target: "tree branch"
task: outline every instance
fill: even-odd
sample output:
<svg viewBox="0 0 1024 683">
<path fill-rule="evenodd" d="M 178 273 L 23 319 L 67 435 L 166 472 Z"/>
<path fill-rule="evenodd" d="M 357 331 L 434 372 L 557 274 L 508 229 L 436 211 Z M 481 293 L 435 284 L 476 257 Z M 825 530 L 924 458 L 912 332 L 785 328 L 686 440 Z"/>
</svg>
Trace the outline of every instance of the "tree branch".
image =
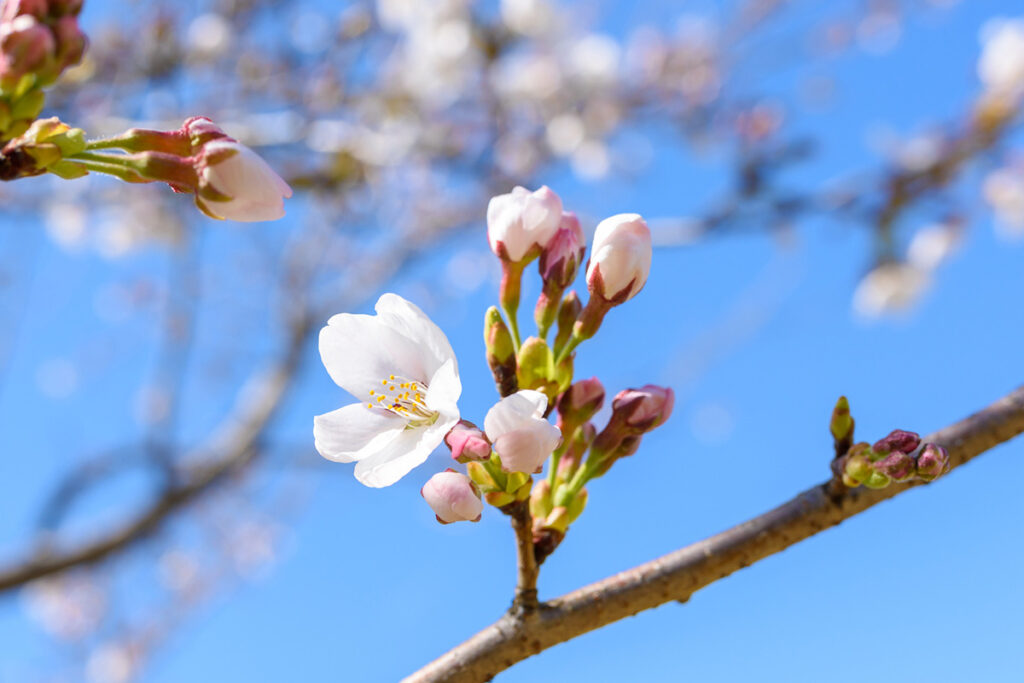
<svg viewBox="0 0 1024 683">
<path fill-rule="evenodd" d="M 517 582 L 513 604 L 513 610 L 524 613 L 537 609 L 538 603 L 537 582 L 539 571 L 534 549 L 532 522 L 528 501 L 519 501 L 511 504 L 507 510 L 516 539 L 517 555 Z"/>
<path fill-rule="evenodd" d="M 214 485 L 249 462 L 258 450 L 258 442 L 267 423 L 276 412 L 287 389 L 291 386 L 312 327 L 311 319 L 305 318 L 293 324 L 290 330 L 284 357 L 241 393 L 238 408 L 208 445 L 189 457 L 195 464 L 179 474 L 165 490 L 143 509 L 116 528 L 70 548 L 58 551 L 44 546 L 35 553 L 0 570 L 0 592 L 8 591 L 29 582 L 73 567 L 97 562 L 158 529 L 173 512 L 208 490 Z"/>
<path fill-rule="evenodd" d="M 523 613 L 512 610 L 495 623 L 409 677 L 404 683 L 463 682 L 485 681 L 514 664 L 555 645 L 624 618 L 671 601 L 685 602 L 695 591 L 835 525 L 879 503 L 923 483 L 895 484 L 879 491 L 861 487 L 834 493 L 827 481 L 804 492 L 783 505 L 717 535 L 572 592 L 548 603 L 541 603 L 537 610 Z M 1024 386 L 977 413 L 925 438 L 949 449 L 952 470 L 993 447 L 1024 432 Z"/>
</svg>

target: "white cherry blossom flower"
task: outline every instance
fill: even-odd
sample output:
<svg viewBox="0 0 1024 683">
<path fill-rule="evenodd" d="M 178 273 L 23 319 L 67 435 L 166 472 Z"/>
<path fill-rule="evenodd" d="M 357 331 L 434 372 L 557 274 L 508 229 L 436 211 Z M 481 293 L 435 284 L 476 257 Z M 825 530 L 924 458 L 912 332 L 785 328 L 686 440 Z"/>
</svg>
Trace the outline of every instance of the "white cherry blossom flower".
<svg viewBox="0 0 1024 683">
<path fill-rule="evenodd" d="M 340 462 L 356 462 L 355 476 L 363 484 L 376 488 L 391 485 L 424 461 L 460 418 L 457 403 L 461 390 L 457 361 L 447 337 L 419 308 L 397 295 L 388 293 L 381 296 L 375 307 L 376 315 L 340 314 L 333 316 L 321 331 L 319 345 L 322 360 L 332 380 L 361 401 L 314 418 L 315 447 L 324 458 Z"/>
<path fill-rule="evenodd" d="M 501 459 L 503 469 L 510 472 L 534 473 L 538 471 L 557 446 L 561 438 L 561 431 L 544 418 L 548 400 L 543 393 L 532 390 L 522 390 L 501 400 L 490 409 L 485 417 L 485 432 Z"/>
</svg>

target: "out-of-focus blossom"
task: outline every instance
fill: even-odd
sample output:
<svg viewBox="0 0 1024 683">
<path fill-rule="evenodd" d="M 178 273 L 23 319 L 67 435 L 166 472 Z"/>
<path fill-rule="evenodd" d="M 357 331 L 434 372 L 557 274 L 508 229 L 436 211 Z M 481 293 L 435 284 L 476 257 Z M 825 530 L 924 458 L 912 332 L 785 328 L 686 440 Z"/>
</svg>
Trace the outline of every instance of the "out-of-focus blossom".
<svg viewBox="0 0 1024 683">
<path fill-rule="evenodd" d="M 914 306 L 930 284 L 931 279 L 927 271 L 908 263 L 889 262 L 878 266 L 869 272 L 861 281 L 854 292 L 853 301 L 854 310 L 859 314 L 866 317 L 873 317 L 907 310 Z"/>
<path fill-rule="evenodd" d="M 960 232 L 956 225 L 941 223 L 927 226 L 917 231 L 912 239 L 907 252 L 907 258 L 910 264 L 925 270 L 934 270 L 954 252 L 960 243 Z"/>
<path fill-rule="evenodd" d="M 492 250 L 495 254 L 512 262 L 522 261 L 530 252 L 544 249 L 558 230 L 562 217 L 562 201 L 547 185 L 533 192 L 517 185 L 510 193 L 496 196 L 490 200 L 487 211 L 488 239 Z"/>
<path fill-rule="evenodd" d="M 1010 94 L 1019 93 L 1024 87 L 1024 19 L 993 19 L 983 27 L 981 32 L 982 50 L 977 67 L 979 79 L 987 89 Z"/>
<path fill-rule="evenodd" d="M 503 469 L 510 472 L 532 473 L 539 470 L 561 440 L 561 432 L 543 417 L 549 400 L 543 393 L 532 390 L 521 390 L 515 394 L 505 397 L 491 408 L 485 417 L 485 431 L 501 459 Z"/>
<path fill-rule="evenodd" d="M 392 484 L 425 460 L 460 418 L 457 403 L 461 390 L 457 361 L 446 336 L 419 308 L 399 296 L 390 293 L 382 295 L 375 306 L 376 316 L 342 313 L 334 316 L 320 332 L 320 353 L 327 371 L 337 384 L 362 401 L 316 417 L 314 423 L 315 446 L 325 458 L 341 462 L 356 462 L 355 477 L 366 486 L 380 487 Z"/>
<path fill-rule="evenodd" d="M 650 230 L 640 214 L 619 214 L 601 221 L 596 229 L 587 272 L 587 284 L 592 295 L 614 303 L 621 303 L 635 296 L 643 287 L 649 275 L 652 257 L 652 246 Z"/>
<path fill-rule="evenodd" d="M 135 679 L 139 672 L 139 659 L 130 644 L 115 641 L 102 644 L 91 653 L 86 662 L 86 679 L 91 683 L 127 683 Z"/>
<path fill-rule="evenodd" d="M 230 49 L 232 42 L 232 27 L 226 18 L 220 14 L 211 12 L 202 14 L 193 19 L 186 30 L 186 42 L 190 51 L 199 59 L 214 59 L 223 55 Z"/>
<path fill-rule="evenodd" d="M 448 469 L 432 476 L 420 491 L 422 496 L 435 513 L 437 519 L 440 523 L 445 524 L 461 521 L 479 521 L 482 515 L 482 503 L 479 490 L 469 477 L 452 469 Z"/>
<path fill-rule="evenodd" d="M 83 575 L 71 575 L 43 578 L 29 584 L 22 594 L 28 615 L 54 636 L 70 640 L 84 637 L 96 629 L 107 610 L 106 596 L 93 580 Z"/>
<path fill-rule="evenodd" d="M 501 0 L 500 7 L 501 19 L 509 29 L 527 36 L 537 36 L 549 32 L 555 27 L 556 17 L 555 9 L 548 0 Z"/>
<path fill-rule="evenodd" d="M 987 175 L 983 183 L 983 195 L 994 211 L 997 221 L 997 226 L 1006 237 L 1017 238 L 1024 236 L 1024 169 L 1011 167 L 1007 167 L 993 171 Z"/>
</svg>

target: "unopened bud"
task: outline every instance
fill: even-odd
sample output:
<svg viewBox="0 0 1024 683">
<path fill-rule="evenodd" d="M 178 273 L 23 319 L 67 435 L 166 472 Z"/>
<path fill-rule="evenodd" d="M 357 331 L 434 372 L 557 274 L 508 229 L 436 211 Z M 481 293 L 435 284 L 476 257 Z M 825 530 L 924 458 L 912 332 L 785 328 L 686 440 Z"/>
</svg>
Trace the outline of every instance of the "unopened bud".
<svg viewBox="0 0 1024 683">
<path fill-rule="evenodd" d="M 830 430 L 836 444 L 845 444 L 846 448 L 841 449 L 843 453 L 847 449 L 852 442 L 855 424 L 854 420 L 850 414 L 849 404 L 846 396 L 841 396 L 838 400 L 832 413 L 830 424 Z"/>
<path fill-rule="evenodd" d="M 562 201 L 547 185 L 533 192 L 517 185 L 510 193 L 496 196 L 490 200 L 487 211 L 488 239 L 493 252 L 505 262 L 524 262 L 532 259 L 549 243 L 558 229 L 562 214 Z"/>
<path fill-rule="evenodd" d="M 905 453 L 896 451 L 891 453 L 873 464 L 874 468 L 897 482 L 906 481 L 915 475 L 915 460 Z"/>
<path fill-rule="evenodd" d="M 560 397 L 557 404 L 559 423 L 566 432 L 572 431 L 577 426 L 590 420 L 603 404 L 605 396 L 605 391 L 603 385 L 596 377 L 578 381 L 572 384 Z"/>
<path fill-rule="evenodd" d="M 460 521 L 479 521 L 482 515 L 482 504 L 479 491 L 470 478 L 452 469 L 433 475 L 421 490 L 421 495 L 434 511 L 438 521 L 444 524 Z"/>
<path fill-rule="evenodd" d="M 534 519 L 541 519 L 546 518 L 551 511 L 553 506 L 551 488 L 547 480 L 545 479 L 536 483 L 533 487 L 530 498 L 530 512 Z"/>
<path fill-rule="evenodd" d="M 491 446 L 484 433 L 472 423 L 465 420 L 460 420 L 445 437 L 445 443 L 451 450 L 453 459 L 463 463 L 486 460 L 491 457 Z"/>
<path fill-rule="evenodd" d="M 542 339 L 535 337 L 530 337 L 524 341 L 519 351 L 517 362 L 517 377 L 519 389 L 533 389 L 542 391 L 551 398 L 549 389 L 550 385 L 557 385 L 554 375 L 554 356 L 548 344 Z"/>
<path fill-rule="evenodd" d="M 652 385 L 646 385 L 638 389 L 631 389 L 620 392 L 615 398 L 612 405 L 614 415 L 619 412 L 624 424 L 632 433 L 637 434 L 648 432 L 661 425 L 670 417 L 674 404 L 674 393 L 671 388 Z"/>
<path fill-rule="evenodd" d="M 572 334 L 574 326 L 583 308 L 576 291 L 570 291 L 563 299 L 558 312 L 557 322 L 558 326 L 557 332 L 553 346 L 557 349 L 563 348 L 568 341 Z"/>
<path fill-rule="evenodd" d="M 513 340 L 501 314 L 497 307 L 491 306 L 485 314 L 484 340 L 486 347 L 486 357 L 501 395 L 508 395 L 516 391 L 516 361 Z"/>
<path fill-rule="evenodd" d="M 916 464 L 917 476 L 925 481 L 932 481 L 946 471 L 949 465 L 949 452 L 943 447 L 933 443 L 927 443 L 917 457 Z"/>
<path fill-rule="evenodd" d="M 578 219 L 573 212 L 563 212 L 558 229 L 540 254 L 539 269 L 546 291 L 561 292 L 573 282 L 585 252 L 584 236 Z"/>
<path fill-rule="evenodd" d="M 845 477 L 853 480 L 857 486 L 870 478 L 874 471 L 872 464 L 867 455 L 869 450 L 867 443 L 860 443 L 851 448 L 849 453 L 845 458 L 843 465 L 843 473 Z"/>
<path fill-rule="evenodd" d="M 651 267 L 652 247 L 650 230 L 639 214 L 620 214 L 601 221 L 596 229 L 587 272 L 587 284 L 592 298 L 599 298 L 613 305 L 620 304 L 636 295 L 645 285 Z"/>
<path fill-rule="evenodd" d="M 872 450 L 879 455 L 886 455 L 891 452 L 910 453 L 914 451 L 920 444 L 920 438 L 918 434 L 902 430 L 894 430 L 889 435 L 878 441 L 872 446 Z"/>
<path fill-rule="evenodd" d="M 865 480 L 861 483 L 865 486 L 872 489 L 881 489 L 886 487 L 891 483 L 891 479 L 885 474 L 876 470 Z"/>
</svg>

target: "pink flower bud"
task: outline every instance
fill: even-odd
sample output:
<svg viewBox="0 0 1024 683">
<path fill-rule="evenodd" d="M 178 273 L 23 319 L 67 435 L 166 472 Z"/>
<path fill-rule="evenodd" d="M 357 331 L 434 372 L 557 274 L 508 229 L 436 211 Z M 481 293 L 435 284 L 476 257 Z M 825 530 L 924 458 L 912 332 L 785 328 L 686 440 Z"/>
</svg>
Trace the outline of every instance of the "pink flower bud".
<svg viewBox="0 0 1024 683">
<path fill-rule="evenodd" d="M 545 461 L 558 445 L 561 439 L 561 431 L 543 417 L 547 406 L 547 398 L 543 393 L 532 390 L 522 390 L 501 400 L 490 409 L 485 417 L 485 432 L 501 460 L 503 470 L 511 472 L 533 473 L 539 471 Z"/>
<path fill-rule="evenodd" d="M 493 197 L 489 202 L 487 212 L 488 238 L 492 251 L 505 261 L 518 262 L 547 246 L 558 229 L 562 215 L 562 201 L 547 185 L 533 192 L 517 185 L 511 193 Z"/>
<path fill-rule="evenodd" d="M 566 424 L 575 426 L 583 423 L 590 419 L 602 407 L 605 397 L 605 391 L 603 385 L 596 377 L 578 381 L 572 384 L 561 396 L 558 401 L 557 408 L 561 421 Z"/>
<path fill-rule="evenodd" d="M 29 14 L 23 14 L 0 24 L 0 78 L 7 80 L 20 78 L 43 66 L 56 51 L 56 44 L 53 36 L 48 27 Z"/>
<path fill-rule="evenodd" d="M 215 140 L 228 138 L 227 134 L 216 124 L 210 119 L 204 116 L 195 116 L 189 118 L 184 121 L 178 134 L 188 139 L 193 150 L 198 151 L 207 143 Z"/>
<path fill-rule="evenodd" d="M 909 453 L 915 450 L 920 443 L 920 438 L 918 434 L 902 430 L 894 430 L 890 434 L 876 442 L 872 447 L 873 452 L 883 455 L 893 452 Z"/>
<path fill-rule="evenodd" d="M 77 16 L 67 15 L 59 18 L 53 25 L 53 29 L 57 44 L 56 53 L 58 62 L 54 73 L 49 74 L 49 78 L 55 78 L 64 70 L 79 63 L 84 55 L 88 40 L 78 24 Z"/>
<path fill-rule="evenodd" d="M 563 212 L 558 230 L 540 253 L 539 270 L 545 285 L 549 285 L 560 292 L 570 285 L 575 279 L 579 265 L 582 261 L 585 251 L 584 235 L 578 219 L 573 212 Z"/>
<path fill-rule="evenodd" d="M 873 463 L 874 469 L 882 473 L 896 481 L 904 481 L 912 477 L 915 473 L 915 460 L 905 453 L 896 450 L 884 458 Z"/>
<path fill-rule="evenodd" d="M 917 458 L 916 464 L 918 477 L 926 481 L 930 481 L 936 478 L 946 471 L 949 465 L 949 453 L 944 447 L 931 443 L 927 443 Z"/>
<path fill-rule="evenodd" d="M 23 15 L 28 15 L 41 20 L 45 19 L 50 13 L 49 3 L 45 0 L 6 0 L 0 3 L 0 23 L 4 23 L 12 21 L 16 17 Z"/>
<path fill-rule="evenodd" d="M 619 392 L 613 402 L 613 421 L 621 420 L 624 425 L 635 434 L 652 430 L 666 421 L 671 414 L 674 403 L 674 393 L 671 388 L 648 385 L 638 389 L 630 389 Z"/>
<path fill-rule="evenodd" d="M 291 197 L 292 191 L 286 182 L 271 169 L 261 157 L 244 145 L 229 138 L 214 139 L 204 145 L 195 159 L 199 185 L 196 195 L 196 202 L 200 209 L 214 218 L 248 222 L 275 220 L 284 216 L 283 198 Z"/>
<path fill-rule="evenodd" d="M 645 284 L 649 274 L 652 257 L 652 247 L 650 230 L 639 214 L 619 214 L 603 220 L 597 227 L 591 251 L 591 257 L 587 270 L 587 285 L 592 295 L 615 304 L 619 304 L 635 296 Z"/>
<path fill-rule="evenodd" d="M 483 507 L 479 491 L 476 486 L 467 476 L 452 469 L 448 469 L 443 472 L 436 473 L 421 489 L 421 495 L 431 507 L 440 523 L 445 524 L 461 521 L 480 521 Z"/>
<path fill-rule="evenodd" d="M 476 460 L 487 460 L 491 454 L 491 446 L 484 433 L 469 421 L 460 420 L 445 437 L 445 442 L 451 450 L 453 459 L 463 463 Z"/>
</svg>

